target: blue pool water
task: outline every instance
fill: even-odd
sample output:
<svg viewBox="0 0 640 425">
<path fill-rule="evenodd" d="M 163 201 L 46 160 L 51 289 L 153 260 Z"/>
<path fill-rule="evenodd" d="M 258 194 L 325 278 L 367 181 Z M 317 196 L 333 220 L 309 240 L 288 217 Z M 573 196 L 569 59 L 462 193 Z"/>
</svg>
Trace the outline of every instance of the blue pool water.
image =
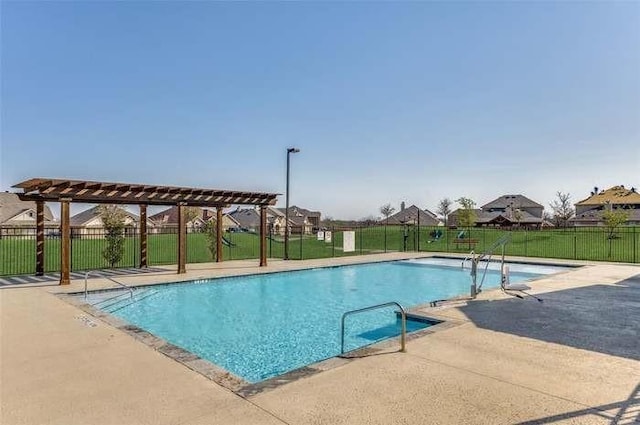
<svg viewBox="0 0 640 425">
<path fill-rule="evenodd" d="M 125 320 L 226 369 L 250 382 L 256 382 L 340 354 L 340 327 L 342 314 L 347 311 L 390 301 L 397 301 L 405 308 L 468 293 L 470 283 L 469 270 L 461 270 L 459 260 L 456 267 L 408 262 L 391 262 L 209 280 L 153 287 L 151 295 L 128 304 L 112 313 Z M 351 350 L 399 334 L 399 324 L 393 307 L 348 317 L 346 327 L 346 349 Z M 499 272 L 489 271 L 484 288 L 499 286 Z M 532 278 L 540 274 L 515 272 L 510 275 L 512 283 Z M 410 321 L 410 331 L 429 325 Z"/>
</svg>

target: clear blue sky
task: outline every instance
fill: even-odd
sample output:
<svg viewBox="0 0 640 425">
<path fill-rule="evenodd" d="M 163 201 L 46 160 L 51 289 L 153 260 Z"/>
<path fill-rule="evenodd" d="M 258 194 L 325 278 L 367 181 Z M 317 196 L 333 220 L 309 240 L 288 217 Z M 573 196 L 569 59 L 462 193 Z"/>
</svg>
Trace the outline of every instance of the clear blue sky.
<svg viewBox="0 0 640 425">
<path fill-rule="evenodd" d="M 558 190 L 569 191 L 577 202 L 595 185 L 604 188 L 616 184 L 640 187 L 640 2 L 369 3 L 247 2 L 2 2 L 2 58 L 0 184 L 2 191 L 25 178 L 42 176 L 285 192 L 285 148 L 294 145 L 302 150 L 292 158 L 291 202 L 339 218 L 356 218 L 378 214 L 379 205 L 404 201 L 434 210 L 439 198 L 468 196 L 483 204 L 504 193 L 522 193 L 546 205 Z"/>
</svg>

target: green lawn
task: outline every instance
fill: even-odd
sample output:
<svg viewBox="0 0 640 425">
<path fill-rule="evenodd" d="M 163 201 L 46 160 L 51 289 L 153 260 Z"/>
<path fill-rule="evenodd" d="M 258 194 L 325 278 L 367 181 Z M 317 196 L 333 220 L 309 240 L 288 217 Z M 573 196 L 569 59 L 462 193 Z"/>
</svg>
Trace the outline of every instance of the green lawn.
<svg viewBox="0 0 640 425">
<path fill-rule="evenodd" d="M 315 236 L 292 235 L 290 239 L 289 258 L 294 259 L 323 258 L 397 251 L 421 251 L 444 252 L 468 252 L 472 249 L 481 253 L 506 232 L 495 229 L 472 229 L 467 236 L 478 241 L 476 246 L 453 243 L 460 230 L 438 228 L 444 233 L 436 242 L 429 235 L 435 228 L 421 227 L 419 235 L 414 227 L 405 229 L 400 226 L 356 228 L 356 252 L 346 253 L 342 252 L 343 231 L 333 231 L 333 242 L 318 241 Z M 577 228 L 537 231 L 510 231 L 511 241 L 506 247 L 506 254 L 520 256 L 628 262 L 640 262 L 640 228 L 624 227 L 616 232 L 617 238 L 609 240 L 602 228 Z M 0 275 L 31 274 L 35 272 L 35 241 L 32 236 L 0 238 Z M 101 255 L 106 240 L 98 238 L 72 239 L 72 270 L 89 270 L 109 267 Z M 151 234 L 148 238 L 148 266 L 175 264 L 177 257 L 177 234 Z M 226 233 L 225 237 L 233 244 L 222 248 L 224 260 L 259 258 L 259 236 L 252 233 Z M 187 262 L 192 263 L 213 261 L 207 247 L 205 234 L 189 234 L 187 238 Z M 60 239 L 47 239 L 45 245 L 45 270 L 52 273 L 59 270 Z M 125 255 L 117 267 L 135 267 L 139 265 L 139 238 L 129 236 L 125 241 Z M 267 255 L 272 258 L 282 258 L 285 252 L 282 238 L 275 237 L 267 239 Z"/>
</svg>

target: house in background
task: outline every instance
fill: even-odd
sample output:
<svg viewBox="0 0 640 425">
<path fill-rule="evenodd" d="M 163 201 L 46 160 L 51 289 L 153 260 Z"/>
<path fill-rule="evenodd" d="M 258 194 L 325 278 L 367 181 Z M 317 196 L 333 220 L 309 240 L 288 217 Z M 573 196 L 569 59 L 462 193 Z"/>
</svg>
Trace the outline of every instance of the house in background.
<svg viewBox="0 0 640 425">
<path fill-rule="evenodd" d="M 21 235 L 36 235 L 36 203 L 32 201 L 21 201 L 16 193 L 4 192 L 0 192 L 0 237 L 4 236 Z M 45 234 L 48 232 L 56 232 L 59 224 L 54 218 L 50 208 L 45 204 L 44 209 L 45 229 Z"/>
<path fill-rule="evenodd" d="M 150 216 L 149 219 L 153 224 L 153 233 L 160 233 L 164 231 L 171 232 L 171 229 L 178 229 L 178 206 L 173 206 L 167 209 Z M 186 222 L 187 232 L 188 233 L 200 232 L 208 219 L 205 219 L 205 213 L 203 209 L 198 207 L 188 207 L 195 212 L 195 216 L 190 219 Z"/>
<path fill-rule="evenodd" d="M 390 225 L 413 224 L 419 224 L 421 226 L 438 226 L 442 224 L 436 215 L 430 211 L 426 209 L 423 210 L 415 205 L 405 208 L 404 202 L 401 203 L 400 211 L 388 217 L 388 219 L 384 218 L 377 223 L 382 225 L 386 224 Z"/>
<path fill-rule="evenodd" d="M 257 232 L 260 227 L 260 215 L 258 211 L 254 208 L 245 208 L 243 209 L 239 208 L 226 214 L 237 224 L 237 228 L 228 228 L 229 231 L 239 230 L 243 230 L 253 232 Z"/>
<path fill-rule="evenodd" d="M 320 213 L 292 207 L 289 212 L 289 225 L 290 233 L 298 234 L 301 232 L 304 234 L 310 234 L 317 230 L 319 225 Z M 254 232 L 258 231 L 260 224 L 260 214 L 258 208 L 249 208 L 239 209 L 228 213 L 228 215 L 239 224 L 239 228 L 248 230 Z M 271 234 L 280 235 L 284 235 L 285 229 L 285 208 L 266 207 L 267 223 Z M 305 215 L 308 211 L 309 215 Z"/>
<path fill-rule="evenodd" d="M 300 233 L 301 231 L 305 234 L 315 233 L 320 229 L 321 216 L 321 212 L 317 211 L 313 211 L 296 206 L 289 207 L 288 217 L 290 221 L 291 231 L 293 233 Z M 284 215 L 286 212 L 286 208 L 278 208 Z"/>
<path fill-rule="evenodd" d="M 93 236 L 100 237 L 104 237 L 104 224 L 101 217 L 100 206 L 95 206 L 70 217 L 71 237 Z M 116 207 L 123 211 L 125 216 L 124 221 L 125 226 L 124 230 L 125 236 L 136 236 L 139 232 L 139 217 L 121 207 Z M 153 222 L 147 219 L 147 228 L 150 229 L 153 227 Z"/>
<path fill-rule="evenodd" d="M 622 184 L 593 194 L 589 197 L 575 204 L 575 217 L 570 221 L 576 226 L 602 226 L 604 222 L 602 215 L 608 207 L 614 209 L 623 208 L 628 215 L 627 225 L 640 225 L 640 195 L 635 188 L 626 189 Z"/>
<path fill-rule="evenodd" d="M 227 213 L 222 214 L 222 227 L 223 231 L 229 231 L 229 229 L 238 229 L 242 226 L 230 215 Z M 215 209 L 203 208 L 202 211 L 202 219 L 207 222 L 211 220 L 215 220 L 217 216 L 217 213 Z"/>
<path fill-rule="evenodd" d="M 270 233 L 276 235 L 284 235 L 285 229 L 285 213 L 279 209 L 271 206 L 266 206 L 267 217 L 267 221 L 269 228 Z M 290 225 L 292 225 L 291 220 L 290 221 Z"/>
<path fill-rule="evenodd" d="M 545 222 L 543 216 L 544 207 L 540 204 L 522 195 L 504 195 L 484 205 L 479 209 L 475 209 L 476 217 L 475 227 L 489 227 L 510 228 L 515 226 L 519 227 L 534 228 L 541 228 Z M 454 227 L 458 226 L 457 219 L 460 209 L 457 209 L 449 215 L 449 226 Z"/>
</svg>

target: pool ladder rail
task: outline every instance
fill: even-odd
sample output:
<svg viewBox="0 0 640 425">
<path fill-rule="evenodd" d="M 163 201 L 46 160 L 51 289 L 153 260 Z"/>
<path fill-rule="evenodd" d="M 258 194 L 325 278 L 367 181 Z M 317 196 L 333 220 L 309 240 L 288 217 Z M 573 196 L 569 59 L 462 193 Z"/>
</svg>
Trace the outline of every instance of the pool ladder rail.
<svg viewBox="0 0 640 425">
<path fill-rule="evenodd" d="M 401 340 L 400 338 L 401 347 L 400 351 L 405 353 L 406 349 L 406 312 L 404 308 L 397 302 L 388 302 L 363 308 L 353 310 L 345 312 L 342 316 L 341 325 L 341 354 L 345 354 L 345 320 L 347 316 L 364 312 L 386 307 L 395 306 L 399 309 L 401 316 Z"/>
<path fill-rule="evenodd" d="M 464 270 L 465 262 L 471 260 L 471 275 L 472 281 L 470 294 L 472 298 L 475 298 L 479 292 L 480 292 L 485 279 L 489 264 L 493 255 L 497 248 L 501 248 L 501 266 L 500 270 L 502 279 L 504 275 L 505 249 L 506 244 L 510 242 L 512 236 L 506 233 L 493 243 L 486 251 L 479 255 L 476 255 L 474 251 L 471 251 L 469 255 L 464 258 L 461 265 Z M 478 263 L 483 260 L 486 262 L 479 286 L 477 283 L 477 271 Z"/>
</svg>

